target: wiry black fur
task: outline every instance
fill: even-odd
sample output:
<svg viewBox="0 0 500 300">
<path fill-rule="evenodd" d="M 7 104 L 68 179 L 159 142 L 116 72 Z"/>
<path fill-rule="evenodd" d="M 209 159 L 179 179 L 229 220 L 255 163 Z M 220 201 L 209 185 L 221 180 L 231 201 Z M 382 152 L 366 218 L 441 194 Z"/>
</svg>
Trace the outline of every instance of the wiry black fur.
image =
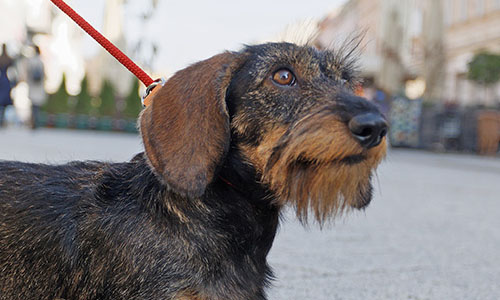
<svg viewBox="0 0 500 300">
<path fill-rule="evenodd" d="M 141 154 L 129 163 L 77 162 L 59 166 L 13 162 L 0 162 L 0 295 L 0 299 L 170 299 L 180 291 L 194 287 L 209 293 L 208 297 L 216 299 L 265 299 L 263 289 L 272 273 L 265 261 L 278 225 L 278 210 L 267 202 L 251 201 L 239 191 L 218 180 L 210 188 L 201 202 L 178 197 L 165 189 L 155 177 Z M 187 220 L 178 217 L 182 213 Z"/>
</svg>

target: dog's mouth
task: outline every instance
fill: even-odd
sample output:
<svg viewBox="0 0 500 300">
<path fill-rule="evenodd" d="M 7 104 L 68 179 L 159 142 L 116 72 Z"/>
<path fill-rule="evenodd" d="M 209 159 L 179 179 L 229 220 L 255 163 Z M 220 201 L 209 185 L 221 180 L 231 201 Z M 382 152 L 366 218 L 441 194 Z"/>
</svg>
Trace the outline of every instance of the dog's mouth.
<svg viewBox="0 0 500 300">
<path fill-rule="evenodd" d="M 366 160 L 367 159 L 366 155 L 362 154 L 358 154 L 354 155 L 350 155 L 343 158 L 337 161 L 343 164 L 350 165 L 355 165 L 360 163 Z"/>
<path fill-rule="evenodd" d="M 385 146 L 368 150 L 357 149 L 356 147 L 347 147 L 347 151 L 340 151 L 325 143 L 308 144 L 304 143 L 297 143 L 292 140 L 286 140 L 279 147 L 275 147 L 264 169 L 263 179 L 275 193 L 280 203 L 291 203 L 295 206 L 298 217 L 302 220 L 307 220 L 307 214 L 312 213 L 317 221 L 322 223 L 330 217 L 338 215 L 351 208 L 362 209 L 372 201 L 372 189 L 371 178 L 373 172 L 385 153 Z"/>
<path fill-rule="evenodd" d="M 352 155 L 348 155 L 344 157 L 327 161 L 311 159 L 307 158 L 303 156 L 299 156 L 296 161 L 297 163 L 298 164 L 306 166 L 310 166 L 330 164 L 351 166 L 356 165 L 363 162 L 367 160 L 367 156 L 364 154 L 354 154 Z"/>
</svg>

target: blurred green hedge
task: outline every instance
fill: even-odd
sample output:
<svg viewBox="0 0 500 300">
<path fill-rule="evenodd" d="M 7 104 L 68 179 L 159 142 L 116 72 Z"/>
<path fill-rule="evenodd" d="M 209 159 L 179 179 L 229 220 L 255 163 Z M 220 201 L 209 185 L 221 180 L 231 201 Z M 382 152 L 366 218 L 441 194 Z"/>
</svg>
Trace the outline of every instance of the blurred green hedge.
<svg viewBox="0 0 500 300">
<path fill-rule="evenodd" d="M 39 126 L 82 129 L 114 130 L 132 132 L 137 132 L 136 125 L 136 120 L 142 108 L 141 100 L 139 94 L 139 82 L 136 78 L 127 97 L 120 99 L 117 95 L 116 91 L 111 82 L 107 81 L 103 82 L 100 94 L 96 97 L 92 96 L 89 91 L 87 75 L 82 81 L 80 94 L 72 96 L 67 93 L 66 86 L 66 78 L 64 75 L 60 86 L 55 93 L 48 95 L 47 101 L 42 107 L 41 115 L 39 119 Z"/>
</svg>

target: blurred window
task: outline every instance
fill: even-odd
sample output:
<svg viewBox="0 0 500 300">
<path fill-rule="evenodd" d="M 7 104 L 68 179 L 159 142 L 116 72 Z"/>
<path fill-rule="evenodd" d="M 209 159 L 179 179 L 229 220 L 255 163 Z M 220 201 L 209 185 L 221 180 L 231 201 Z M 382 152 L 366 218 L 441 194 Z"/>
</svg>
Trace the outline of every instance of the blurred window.
<svg viewBox="0 0 500 300">
<path fill-rule="evenodd" d="M 460 21 L 465 21 L 467 19 L 468 5 L 468 0 L 461 0 L 460 3 Z"/>
<path fill-rule="evenodd" d="M 444 24 L 447 26 L 451 25 L 453 22 L 453 0 L 447 0 L 443 2 L 444 4 L 443 10 L 444 14 Z"/>
<path fill-rule="evenodd" d="M 500 0 L 493 0 L 495 1 L 494 4 L 495 2 L 495 7 L 496 9 L 500 9 Z"/>
<path fill-rule="evenodd" d="M 420 36 L 422 32 L 423 26 L 423 14 L 421 9 L 419 8 L 418 8 L 412 12 L 411 25 L 409 30 L 412 37 Z"/>
<path fill-rule="evenodd" d="M 476 16 L 480 16 L 484 15 L 485 4 L 485 0 L 476 0 L 474 9 L 476 14 Z"/>
</svg>

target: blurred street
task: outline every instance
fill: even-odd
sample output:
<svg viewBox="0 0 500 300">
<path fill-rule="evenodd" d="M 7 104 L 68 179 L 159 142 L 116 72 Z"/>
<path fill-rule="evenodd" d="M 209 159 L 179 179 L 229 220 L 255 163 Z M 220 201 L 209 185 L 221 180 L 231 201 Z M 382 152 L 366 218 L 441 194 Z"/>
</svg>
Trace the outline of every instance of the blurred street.
<svg viewBox="0 0 500 300">
<path fill-rule="evenodd" d="M 279 232 L 269 259 L 278 278 L 269 292 L 271 299 L 303 300 L 364 299 L 500 299 L 500 192 L 500 160 L 467 155 L 439 154 L 407 150 L 392 150 L 374 178 L 375 198 L 365 212 L 356 212 L 336 221 L 321 231 L 313 224 L 305 228 L 289 213 Z M 142 148 L 138 135 L 43 129 L 33 132 L 22 129 L 10 128 L 0 130 L 0 159 L 57 163 L 72 160 L 98 159 L 120 161 L 129 159 Z"/>
</svg>

